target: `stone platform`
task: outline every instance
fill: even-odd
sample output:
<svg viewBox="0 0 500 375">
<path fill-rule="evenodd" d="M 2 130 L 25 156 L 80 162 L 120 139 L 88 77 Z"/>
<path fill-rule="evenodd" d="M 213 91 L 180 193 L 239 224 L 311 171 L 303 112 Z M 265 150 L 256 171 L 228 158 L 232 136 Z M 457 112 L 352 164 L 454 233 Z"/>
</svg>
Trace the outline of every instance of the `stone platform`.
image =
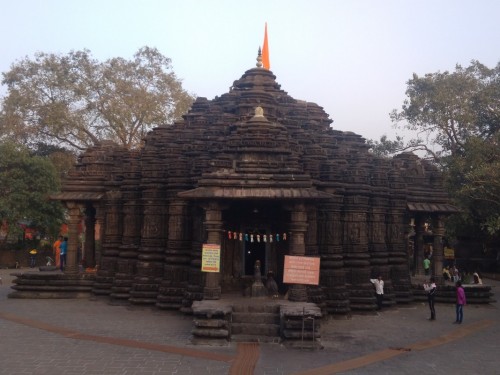
<svg viewBox="0 0 500 375">
<path fill-rule="evenodd" d="M 468 304 L 490 304 L 495 302 L 493 290 L 491 284 L 485 282 L 482 284 L 462 284 L 466 294 Z M 455 283 L 450 281 L 445 281 L 443 285 L 438 285 L 435 300 L 437 302 L 454 304 L 456 301 Z M 429 276 L 420 275 L 412 277 L 412 293 L 414 302 L 427 301 L 427 296 L 423 287 L 423 284 L 429 282 Z"/>
<path fill-rule="evenodd" d="M 95 279 L 95 275 L 90 273 L 82 273 L 74 275 L 68 275 L 56 269 L 42 272 L 34 271 L 22 271 L 11 273 L 14 278 L 12 289 L 15 290 L 7 295 L 10 298 L 42 299 L 77 298 L 89 298 L 92 294 L 92 289 Z"/>
</svg>

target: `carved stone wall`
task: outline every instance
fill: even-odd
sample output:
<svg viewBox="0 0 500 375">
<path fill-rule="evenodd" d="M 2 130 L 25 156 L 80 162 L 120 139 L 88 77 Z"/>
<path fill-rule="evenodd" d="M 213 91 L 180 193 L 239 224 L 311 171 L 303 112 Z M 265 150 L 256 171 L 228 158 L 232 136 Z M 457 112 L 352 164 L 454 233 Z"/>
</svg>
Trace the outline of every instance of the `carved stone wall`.
<svg viewBox="0 0 500 375">
<path fill-rule="evenodd" d="M 93 293 L 108 295 L 115 301 L 153 305 L 163 309 L 178 309 L 190 313 L 192 302 L 206 298 L 219 298 L 223 285 L 234 289 L 242 277 L 242 247 L 222 237 L 230 227 L 240 231 L 248 220 L 235 214 L 240 206 L 271 207 L 288 215 L 261 217 L 257 226 L 266 230 L 276 228 L 290 234 L 289 243 L 268 244 L 270 269 L 282 272 L 283 255 L 318 256 L 321 260 L 320 283 L 319 287 L 289 286 L 289 297 L 296 301 L 316 301 L 328 314 L 345 314 L 352 310 L 373 310 L 376 306 L 370 278 L 381 274 L 385 280 L 387 305 L 411 301 L 407 240 L 410 216 L 416 219 L 418 250 L 423 234 L 418 227 L 430 215 L 436 228 L 435 247 L 439 249 L 442 233 L 442 215 L 446 214 L 448 200 L 437 169 L 412 154 L 403 154 L 391 159 L 379 158 L 370 153 L 361 135 L 332 129 L 330 117 L 316 104 L 292 98 L 276 81 L 276 76 L 269 70 L 254 67 L 233 83 L 229 92 L 210 100 L 199 97 L 184 118 L 174 124 L 157 127 L 149 133 L 141 150 L 129 151 L 108 143 L 87 150 L 80 158 L 64 187 L 61 199 L 80 201 L 95 208 L 97 220 L 102 222 L 102 252 L 96 257 L 99 263 Z M 201 248 L 214 235 L 222 246 L 224 277 L 208 276 L 201 272 Z M 214 222 L 203 208 L 217 206 L 218 219 Z"/>
</svg>

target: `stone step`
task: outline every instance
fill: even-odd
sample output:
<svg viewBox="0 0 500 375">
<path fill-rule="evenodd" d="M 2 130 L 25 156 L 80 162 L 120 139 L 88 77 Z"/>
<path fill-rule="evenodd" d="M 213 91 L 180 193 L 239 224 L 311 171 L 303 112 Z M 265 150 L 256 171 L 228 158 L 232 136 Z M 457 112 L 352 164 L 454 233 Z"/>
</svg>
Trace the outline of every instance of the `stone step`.
<svg viewBox="0 0 500 375">
<path fill-rule="evenodd" d="M 280 324 L 260 324 L 238 323 L 231 323 L 231 335 L 248 335 L 263 336 L 267 336 L 280 337 Z"/>
<path fill-rule="evenodd" d="M 260 313 L 238 312 L 233 312 L 232 317 L 232 323 L 243 323 L 266 324 L 279 324 L 280 320 L 279 314 L 271 313 Z"/>
<path fill-rule="evenodd" d="M 279 336 L 264 336 L 254 335 L 240 334 L 236 334 L 238 335 L 233 335 L 231 336 L 231 340 L 237 342 L 254 342 L 273 343 L 278 344 L 282 341 L 281 340 Z"/>
<path fill-rule="evenodd" d="M 256 303 L 252 304 L 233 304 L 233 312 L 244 313 L 270 313 L 279 314 L 280 310 L 279 304 L 267 304 Z"/>
</svg>

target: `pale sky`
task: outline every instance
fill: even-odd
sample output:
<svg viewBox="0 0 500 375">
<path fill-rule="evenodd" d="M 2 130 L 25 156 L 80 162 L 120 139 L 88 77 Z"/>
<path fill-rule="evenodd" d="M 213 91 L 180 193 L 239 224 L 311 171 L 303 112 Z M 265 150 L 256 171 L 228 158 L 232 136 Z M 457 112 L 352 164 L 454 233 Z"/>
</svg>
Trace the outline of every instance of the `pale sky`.
<svg viewBox="0 0 500 375">
<path fill-rule="evenodd" d="M 13 62 L 38 52 L 67 54 L 71 50 L 89 49 L 94 57 L 101 61 L 114 57 L 130 58 L 142 46 L 156 47 L 164 55 L 171 59 L 174 71 L 189 92 L 212 99 L 228 91 L 233 82 L 247 70 L 254 67 L 258 48 L 263 42 L 264 26 L 267 21 L 271 68 L 282 88 L 296 99 L 314 102 L 323 107 L 334 121 L 332 128 L 358 133 L 369 139 L 378 139 L 383 135 L 395 135 L 388 115 L 391 110 L 402 106 L 405 96 L 406 84 L 414 72 L 420 75 L 454 70 L 456 63 L 466 66 L 475 59 L 493 69 L 500 60 L 500 0 L 289 0 L 0 0 L 0 72 L 8 71 Z M 1 87 L 0 94 L 5 95 L 5 87 Z"/>
</svg>

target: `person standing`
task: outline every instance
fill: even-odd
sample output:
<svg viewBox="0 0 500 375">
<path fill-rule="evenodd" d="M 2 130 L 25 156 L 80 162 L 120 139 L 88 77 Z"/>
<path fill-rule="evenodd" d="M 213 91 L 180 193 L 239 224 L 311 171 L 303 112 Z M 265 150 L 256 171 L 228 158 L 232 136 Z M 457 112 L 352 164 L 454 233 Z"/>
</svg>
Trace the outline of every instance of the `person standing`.
<svg viewBox="0 0 500 375">
<path fill-rule="evenodd" d="M 430 266 L 431 262 L 429 258 L 427 257 L 426 257 L 423 262 L 423 266 L 424 270 L 426 276 L 430 274 Z"/>
<path fill-rule="evenodd" d="M 377 304 L 377 310 L 381 310 L 383 302 L 384 288 L 384 282 L 380 274 L 376 279 L 370 279 L 370 281 L 375 287 L 376 296 Z"/>
<path fill-rule="evenodd" d="M 482 285 L 482 280 L 479 275 L 477 271 L 476 270 L 473 274 L 473 280 L 474 284 L 477 284 Z"/>
<path fill-rule="evenodd" d="M 63 236 L 58 236 L 58 239 L 54 242 L 53 247 L 53 251 L 55 262 L 56 267 L 60 267 L 60 246 L 63 240 Z"/>
<path fill-rule="evenodd" d="M 60 249 L 60 268 L 62 272 L 64 270 L 64 266 L 66 266 L 67 245 L 68 238 L 66 237 L 64 237 L 59 247 Z"/>
<path fill-rule="evenodd" d="M 30 268 L 34 268 L 36 266 L 36 262 L 37 250 L 35 249 L 33 249 L 29 251 L 30 259 Z"/>
<path fill-rule="evenodd" d="M 461 324 L 463 320 L 463 308 L 466 303 L 466 298 L 464 289 L 463 289 L 461 281 L 460 280 L 456 282 L 456 319 L 455 324 Z"/>
<path fill-rule="evenodd" d="M 436 286 L 434 277 L 431 277 L 428 284 L 423 284 L 424 290 L 425 290 L 427 294 L 428 302 L 431 314 L 431 316 L 428 320 L 432 321 L 436 319 L 435 307 L 434 304 L 434 299 L 436 291 Z"/>
</svg>

